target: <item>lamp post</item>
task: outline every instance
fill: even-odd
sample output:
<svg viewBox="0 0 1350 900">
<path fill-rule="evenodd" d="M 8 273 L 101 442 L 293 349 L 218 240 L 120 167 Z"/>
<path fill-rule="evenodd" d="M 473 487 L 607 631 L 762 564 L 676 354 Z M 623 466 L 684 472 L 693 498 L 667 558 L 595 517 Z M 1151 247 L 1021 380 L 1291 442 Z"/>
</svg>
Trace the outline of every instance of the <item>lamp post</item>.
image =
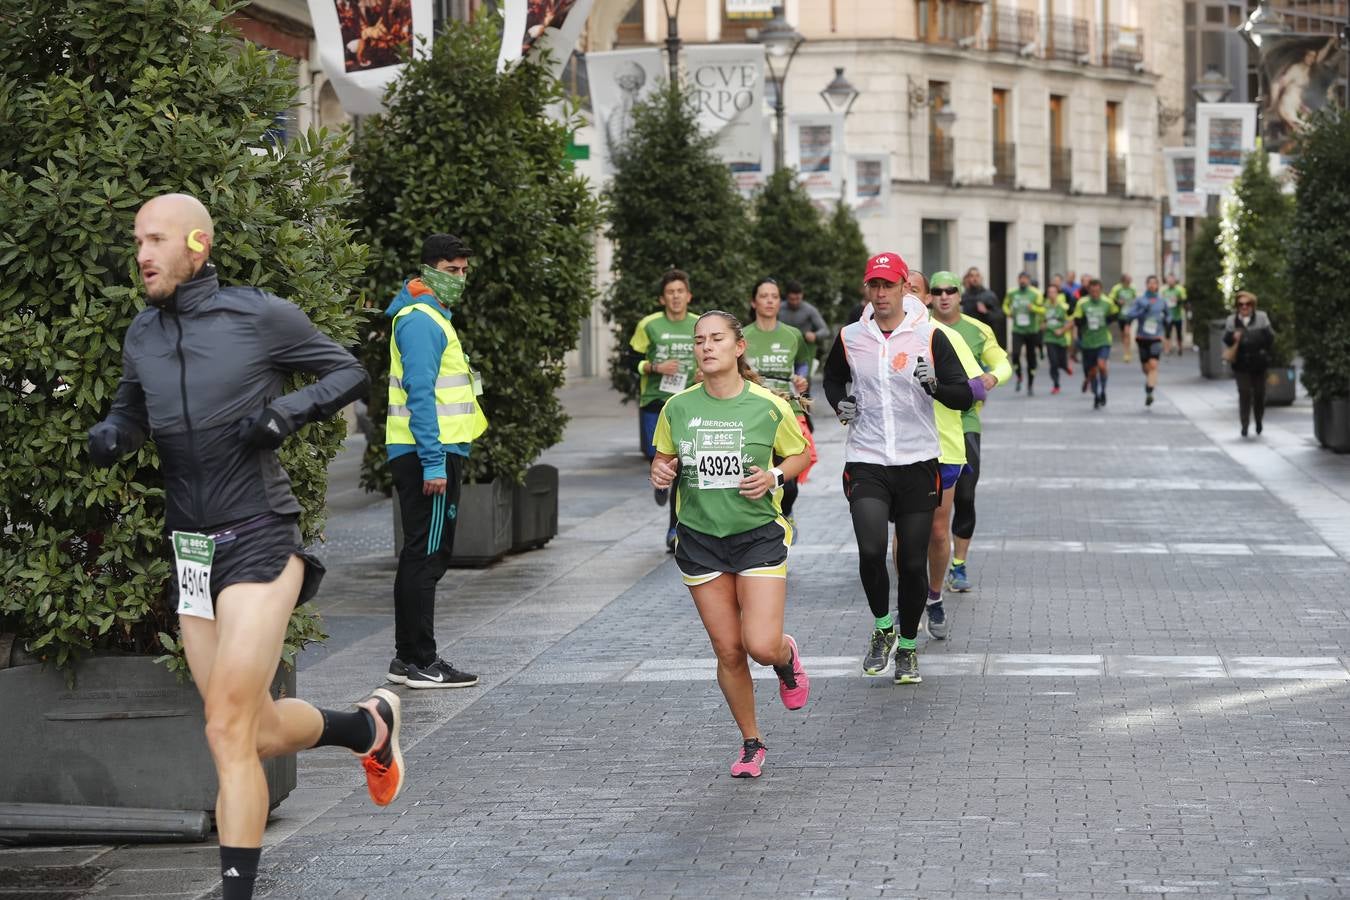
<svg viewBox="0 0 1350 900">
<path fill-rule="evenodd" d="M 844 67 L 836 67 L 834 79 L 819 93 L 828 108 L 833 114 L 841 112 L 846 117 L 850 112 L 860 93 L 844 75 Z"/>
<path fill-rule="evenodd" d="M 1287 29 L 1282 16 L 1269 5 L 1269 0 L 1259 0 L 1258 6 L 1238 30 L 1246 43 L 1258 53 L 1257 68 L 1258 83 L 1257 110 L 1257 134 L 1259 139 L 1261 135 L 1262 108 L 1265 102 L 1265 79 L 1264 70 L 1260 56 L 1263 44 L 1267 38 L 1285 33 Z"/>
<path fill-rule="evenodd" d="M 785 112 L 784 91 L 786 79 L 792 62 L 799 48 L 805 39 L 787 22 L 781 5 L 776 5 L 770 20 L 752 39 L 764 46 L 770 77 L 775 85 L 775 116 L 777 130 L 775 144 L 775 168 L 780 171 L 784 165 L 785 124 Z M 776 60 L 782 67 L 781 75 L 775 65 Z"/>
<path fill-rule="evenodd" d="M 1209 103 L 1223 103 L 1232 91 L 1232 85 L 1216 65 L 1210 64 L 1192 89 L 1193 94 L 1200 102 Z"/>
<path fill-rule="evenodd" d="M 681 0 L 675 0 L 673 14 L 671 9 L 670 0 L 662 0 L 667 19 L 667 30 L 666 47 L 668 55 L 668 64 L 670 85 L 678 84 L 678 56 L 681 43 L 678 32 L 678 18 Z"/>
</svg>

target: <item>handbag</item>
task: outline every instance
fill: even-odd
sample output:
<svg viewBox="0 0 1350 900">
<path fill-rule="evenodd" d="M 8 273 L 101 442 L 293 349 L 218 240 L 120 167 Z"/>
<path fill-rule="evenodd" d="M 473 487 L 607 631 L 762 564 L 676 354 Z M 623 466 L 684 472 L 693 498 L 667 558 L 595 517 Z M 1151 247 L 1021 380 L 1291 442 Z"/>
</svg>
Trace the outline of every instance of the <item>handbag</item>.
<svg viewBox="0 0 1350 900">
<path fill-rule="evenodd" d="M 1231 365 L 1236 359 L 1239 345 L 1236 341 L 1230 346 L 1226 346 L 1222 351 L 1222 357 L 1223 361 Z"/>
</svg>

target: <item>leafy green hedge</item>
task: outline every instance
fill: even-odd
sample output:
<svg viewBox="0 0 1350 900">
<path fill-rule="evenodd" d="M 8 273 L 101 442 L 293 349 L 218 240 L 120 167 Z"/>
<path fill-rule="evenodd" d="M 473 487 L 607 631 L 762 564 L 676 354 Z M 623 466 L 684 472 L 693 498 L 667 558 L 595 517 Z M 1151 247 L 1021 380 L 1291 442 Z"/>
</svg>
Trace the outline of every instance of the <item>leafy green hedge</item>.
<svg viewBox="0 0 1350 900">
<path fill-rule="evenodd" d="M 1225 317 L 1229 311 L 1220 283 L 1223 275 L 1223 258 L 1219 248 L 1220 222 L 1219 217 L 1208 217 L 1200 221 L 1198 230 L 1187 251 L 1186 283 L 1187 294 L 1191 309 L 1195 341 L 1202 350 L 1208 349 L 1210 321 Z"/>
<path fill-rule="evenodd" d="M 1286 279 L 1285 241 L 1292 219 L 1292 199 L 1282 192 L 1280 184 L 1270 173 L 1267 154 L 1258 142 L 1257 149 L 1245 158 L 1242 172 L 1223 201 L 1219 243 L 1223 262 L 1222 289 L 1229 308 L 1238 291 L 1250 291 L 1258 297 L 1258 307 L 1267 313 L 1277 336 L 1270 358 L 1273 368 L 1288 365 L 1294 357 L 1294 331 L 1293 306 Z"/>
<path fill-rule="evenodd" d="M 1298 345 L 1303 358 L 1303 383 L 1315 400 L 1350 396 L 1350 309 L 1344 285 L 1350 266 L 1350 111 L 1331 105 L 1310 118 L 1300 136 L 1293 165 L 1297 176 L 1296 203 L 1287 243 L 1289 292 L 1295 298 L 1294 317 Z"/>
<path fill-rule="evenodd" d="M 5 456 L 0 471 L 0 631 L 17 632 L 31 652 L 65 667 L 90 650 L 168 651 L 171 664 L 181 666 L 174 619 L 161 603 L 170 569 L 163 540 L 163 497 L 154 442 L 110 470 L 93 469 L 85 454 L 86 430 L 106 414 L 121 371 L 121 340 L 130 321 L 143 305 L 132 236 L 135 211 L 146 198 L 168 191 L 192 192 L 209 207 L 217 223 L 214 259 L 224 281 L 255 284 L 296 302 L 325 332 L 351 344 L 357 315 L 347 296 L 365 256 L 340 213 L 349 198 L 340 143 L 332 136 L 310 132 L 279 152 L 264 137 L 275 115 L 298 100 L 294 68 L 276 55 L 241 41 L 223 22 L 228 10 L 203 0 L 158 0 L 154 2 L 32 0 L 5 4 L 0 15 L 0 424 Z M 341 442 L 344 422 L 313 424 L 288 441 L 281 456 L 303 507 L 302 529 L 309 540 L 322 531 L 327 464 Z M 321 633 L 315 620 L 301 612 L 293 619 L 287 654 Z"/>
<path fill-rule="evenodd" d="M 430 233 L 448 232 L 460 236 L 474 252 L 466 291 L 453 312 L 453 322 L 471 362 L 483 374 L 488 431 L 476 442 L 465 473 L 469 481 L 518 480 L 543 451 L 561 440 L 567 419 L 555 392 L 564 382 L 565 353 L 574 347 L 595 295 L 594 239 L 600 223 L 599 205 L 565 155 L 574 121 L 559 119 L 555 108 L 564 100 L 562 86 L 543 65 L 526 62 L 501 75 L 495 70 L 501 18 L 484 14 L 471 23 L 449 21 L 428 58 L 411 62 L 389 97 L 388 112 L 365 120 L 353 148 L 353 178 L 361 192 L 351 209 L 375 255 L 362 287 L 373 308 L 363 335 L 362 359 L 373 379 L 369 409 L 376 433 L 364 459 L 363 482 L 370 490 L 390 489 L 383 442 L 390 320 L 381 313 L 406 280 L 418 274 L 421 240 Z"/>
<path fill-rule="evenodd" d="M 751 257 L 752 227 L 729 171 L 714 151 L 716 139 L 701 133 L 691 101 L 678 86 L 666 86 L 635 107 L 633 128 L 616 163 L 616 173 L 607 191 L 608 237 L 615 243 L 612 269 L 616 277 L 603 305 L 614 334 L 615 348 L 609 364 L 613 386 L 627 397 L 636 397 L 637 378 L 622 361 L 637 323 L 642 317 L 659 310 L 659 281 L 663 273 L 673 266 L 689 272 L 695 313 L 719 307 L 743 317 L 751 284 L 757 276 Z"/>
</svg>

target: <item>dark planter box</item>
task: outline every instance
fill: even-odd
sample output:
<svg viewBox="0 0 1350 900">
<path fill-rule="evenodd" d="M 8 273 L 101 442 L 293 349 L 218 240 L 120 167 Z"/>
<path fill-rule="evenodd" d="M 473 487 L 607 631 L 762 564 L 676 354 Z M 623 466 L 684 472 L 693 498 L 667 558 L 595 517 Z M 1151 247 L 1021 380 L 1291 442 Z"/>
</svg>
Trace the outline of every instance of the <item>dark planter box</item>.
<svg viewBox="0 0 1350 900">
<path fill-rule="evenodd" d="M 484 567 L 497 561 L 511 549 L 513 534 L 512 516 L 513 506 L 512 483 L 497 479 L 491 482 L 482 484 L 467 483 L 462 486 L 458 512 L 454 549 L 451 565 L 455 567 Z"/>
<path fill-rule="evenodd" d="M 150 656 L 110 655 L 87 659 L 77 670 L 75 687 L 68 687 L 65 674 L 34 663 L 0 670 L 0 754 L 10 764 L 0 768 L 0 803 L 30 803 L 211 811 L 215 805 L 218 782 L 205 736 L 202 700 L 192 683 L 183 683 Z M 297 786 L 295 756 L 263 761 L 273 808 Z M 272 687 L 273 696 L 295 696 L 295 673 L 281 668 Z"/>
<path fill-rule="evenodd" d="M 1222 353 L 1224 346 L 1222 341 L 1226 320 L 1222 319 L 1210 320 L 1208 327 L 1208 346 L 1200 350 L 1199 361 L 1201 375 L 1208 379 L 1218 379 L 1231 377 L 1231 371 L 1228 366 L 1223 360 Z"/>
<path fill-rule="evenodd" d="M 514 486 L 513 495 L 512 528 L 513 534 L 511 552 L 519 552 L 543 547 L 558 532 L 559 484 L 559 474 L 557 469 L 550 465 L 540 464 L 532 467 L 526 472 L 523 484 Z"/>
<path fill-rule="evenodd" d="M 1287 406 L 1292 405 L 1296 397 L 1296 368 L 1292 366 L 1272 368 L 1267 372 L 1267 385 L 1266 406 Z"/>
<path fill-rule="evenodd" d="M 1325 448 L 1337 453 L 1350 453 L 1350 397 L 1339 397 L 1314 401 L 1314 428 L 1317 441 Z"/>
</svg>

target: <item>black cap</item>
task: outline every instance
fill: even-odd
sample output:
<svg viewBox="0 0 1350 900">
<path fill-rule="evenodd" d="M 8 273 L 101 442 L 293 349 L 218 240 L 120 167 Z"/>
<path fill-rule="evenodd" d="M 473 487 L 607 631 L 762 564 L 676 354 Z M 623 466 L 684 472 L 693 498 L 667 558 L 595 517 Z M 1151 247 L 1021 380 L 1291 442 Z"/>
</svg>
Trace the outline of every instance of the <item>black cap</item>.
<svg viewBox="0 0 1350 900">
<path fill-rule="evenodd" d="M 421 263 L 425 265 L 434 266 L 442 260 L 451 260 L 463 257 L 467 258 L 473 255 L 471 250 L 455 235 L 440 233 L 431 235 L 424 239 L 421 251 Z"/>
</svg>

